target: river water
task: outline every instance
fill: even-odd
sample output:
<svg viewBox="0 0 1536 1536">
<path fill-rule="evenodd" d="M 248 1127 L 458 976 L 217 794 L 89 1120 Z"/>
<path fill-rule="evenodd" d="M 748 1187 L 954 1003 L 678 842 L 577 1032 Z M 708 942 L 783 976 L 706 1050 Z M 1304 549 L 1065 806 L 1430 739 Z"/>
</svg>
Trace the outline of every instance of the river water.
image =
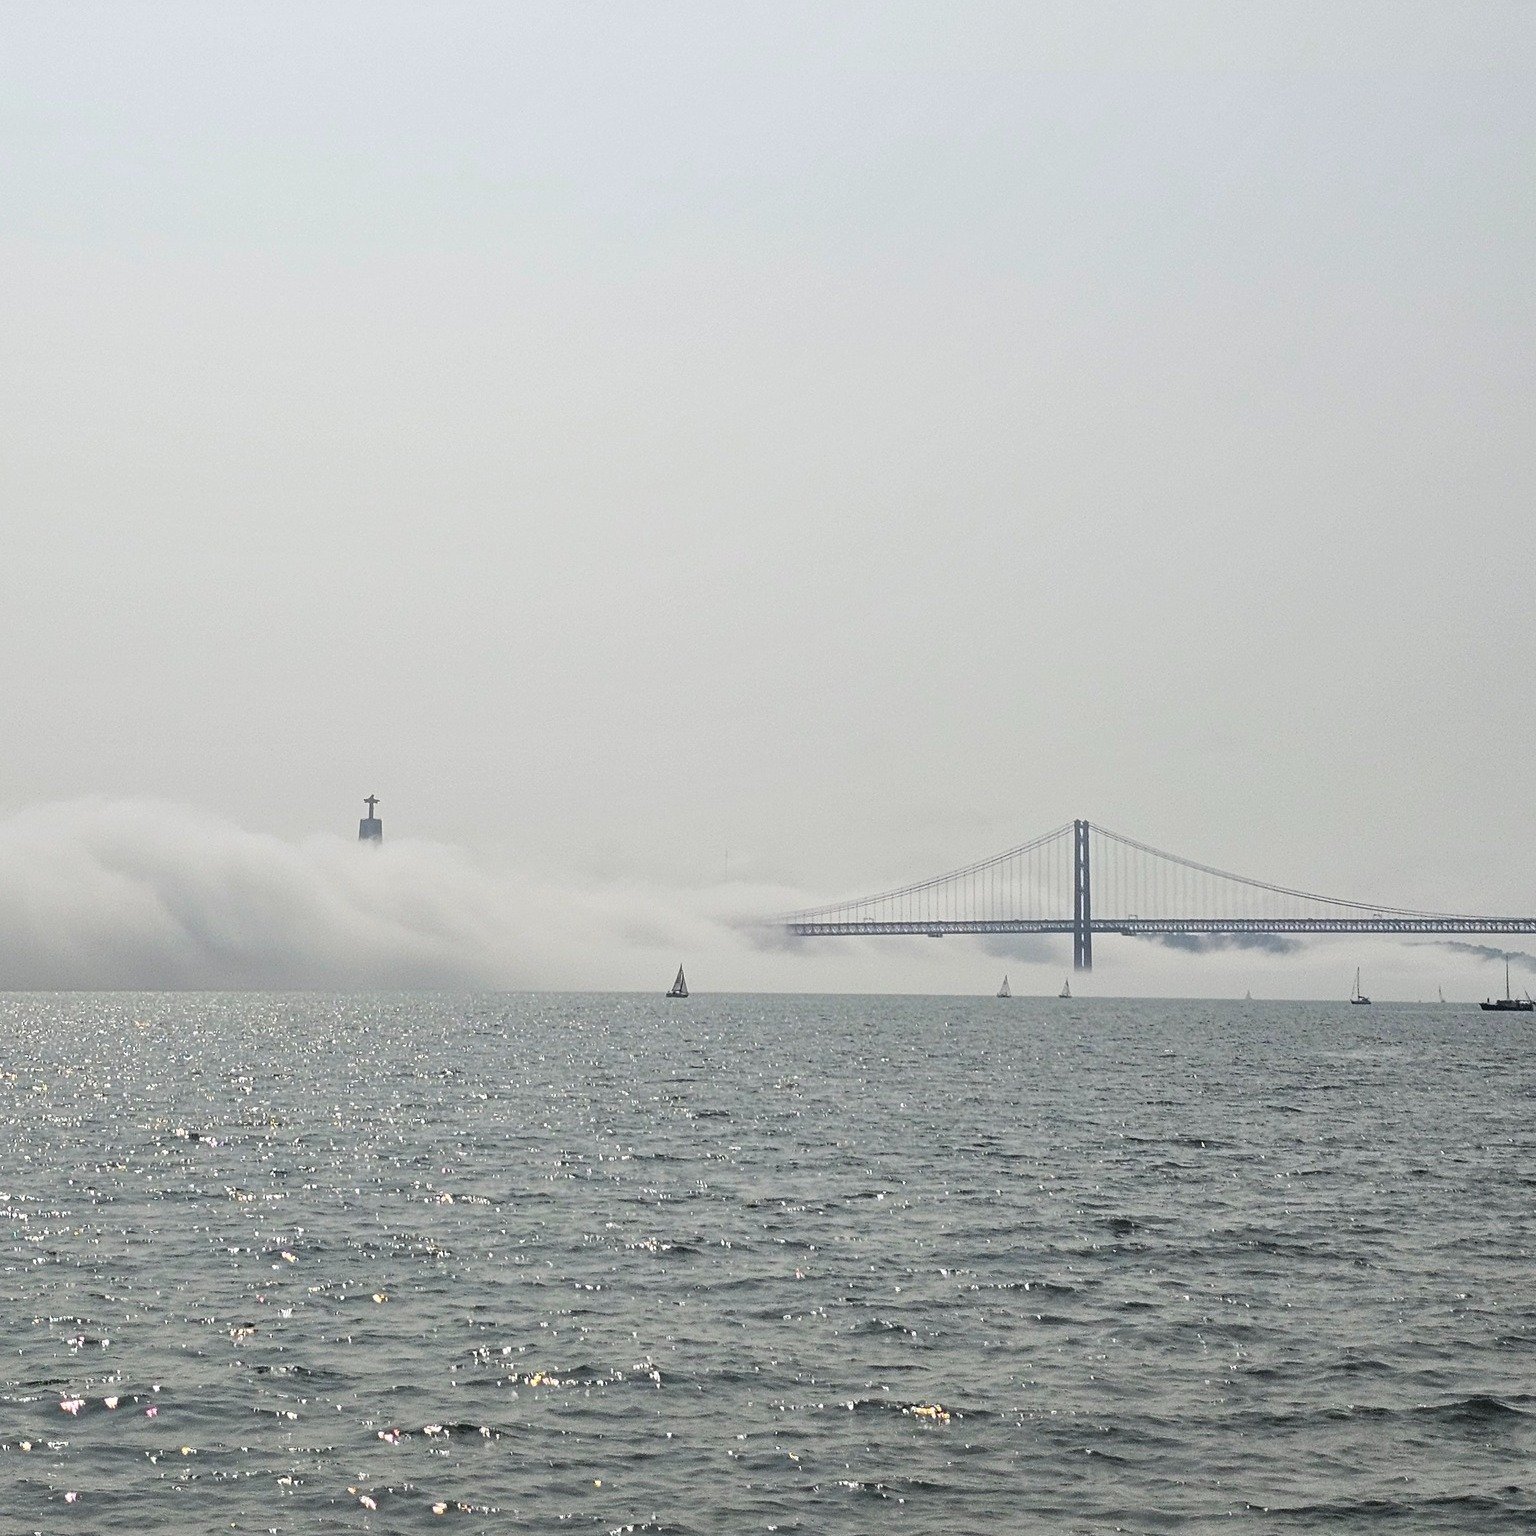
<svg viewBox="0 0 1536 1536">
<path fill-rule="evenodd" d="M 1536 1021 L 1447 1006 L 740 996 L 735 997 L 176 995 L 0 996 L 0 1532 L 672 1532 L 1529 1532 L 1536 1524 Z"/>
</svg>

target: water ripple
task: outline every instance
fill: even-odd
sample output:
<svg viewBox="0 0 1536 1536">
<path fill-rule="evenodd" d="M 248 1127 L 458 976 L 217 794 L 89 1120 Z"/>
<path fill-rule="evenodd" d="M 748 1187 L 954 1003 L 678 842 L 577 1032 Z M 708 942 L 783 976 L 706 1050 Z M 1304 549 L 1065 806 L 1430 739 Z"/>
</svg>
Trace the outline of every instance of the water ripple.
<svg viewBox="0 0 1536 1536">
<path fill-rule="evenodd" d="M 1532 1024 L 1429 1009 L 1263 1006 L 803 998 L 380 997 L 0 996 L 6 1055 L 0 1075 L 0 1346 L 0 1505 L 17 1529 L 90 1532 L 563 1531 L 671 1533 L 928 1531 L 1521 1531 L 1536 1528 L 1533 1246 Z"/>
</svg>

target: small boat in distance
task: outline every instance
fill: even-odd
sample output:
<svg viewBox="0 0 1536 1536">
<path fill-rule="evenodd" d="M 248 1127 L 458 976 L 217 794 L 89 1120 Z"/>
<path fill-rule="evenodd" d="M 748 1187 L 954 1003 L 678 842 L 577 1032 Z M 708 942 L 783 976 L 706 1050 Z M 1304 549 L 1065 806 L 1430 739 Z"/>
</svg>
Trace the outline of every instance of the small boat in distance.
<svg viewBox="0 0 1536 1536">
<path fill-rule="evenodd" d="M 1361 991 L 1360 982 L 1360 969 L 1357 967 L 1353 990 L 1349 1000 L 1351 1004 L 1370 1004 L 1372 1000 Z"/>
<path fill-rule="evenodd" d="M 1069 978 L 1064 978 L 1063 987 L 1058 995 L 1061 998 L 1068 999 L 1072 996 L 1070 987 Z"/>
<path fill-rule="evenodd" d="M 666 996 L 670 998 L 687 998 L 689 993 L 682 966 L 680 965 L 677 975 Z"/>
<path fill-rule="evenodd" d="M 1510 985 L 1509 963 L 1506 959 L 1506 990 L 1505 997 L 1501 999 L 1488 999 L 1478 1006 L 1485 1011 L 1521 1011 L 1525 1012 L 1536 1011 L 1536 1002 L 1528 996 L 1518 998 L 1512 997 Z"/>
<path fill-rule="evenodd" d="M 1008 977 L 1006 973 L 996 995 L 999 998 L 1011 998 L 1012 995 Z"/>
</svg>

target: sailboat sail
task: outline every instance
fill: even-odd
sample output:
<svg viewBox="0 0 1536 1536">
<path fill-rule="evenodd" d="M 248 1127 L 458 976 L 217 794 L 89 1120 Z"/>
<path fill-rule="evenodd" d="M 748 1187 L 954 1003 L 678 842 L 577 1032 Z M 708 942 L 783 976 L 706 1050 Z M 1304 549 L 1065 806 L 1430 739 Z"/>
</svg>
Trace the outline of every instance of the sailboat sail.
<svg viewBox="0 0 1536 1536">
<path fill-rule="evenodd" d="M 689 993 L 684 973 L 684 968 L 680 965 L 675 981 L 667 994 L 668 997 L 683 998 L 689 997 Z"/>
<path fill-rule="evenodd" d="M 1061 998 L 1071 998 L 1071 992 L 1069 978 L 1064 978 L 1063 987 L 1058 995 Z"/>
<path fill-rule="evenodd" d="M 1000 998 L 1010 998 L 1012 995 L 1008 976 L 1005 974 L 1001 985 L 996 995 Z"/>
</svg>

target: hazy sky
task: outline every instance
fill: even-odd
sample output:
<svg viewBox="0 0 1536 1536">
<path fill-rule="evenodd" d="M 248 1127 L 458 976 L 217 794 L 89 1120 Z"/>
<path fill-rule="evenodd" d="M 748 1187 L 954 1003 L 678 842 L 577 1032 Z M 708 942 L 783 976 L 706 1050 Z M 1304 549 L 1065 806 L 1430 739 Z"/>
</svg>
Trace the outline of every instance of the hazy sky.
<svg viewBox="0 0 1536 1536">
<path fill-rule="evenodd" d="M 378 792 L 391 843 L 414 836 L 506 893 L 512 914 L 560 909 L 569 949 L 528 947 L 491 980 L 639 986 L 686 941 L 709 969 L 709 923 L 773 902 L 852 895 L 971 861 L 1077 816 L 1245 873 L 1370 901 L 1536 912 L 1536 730 L 1531 723 L 1536 7 L 1521 3 L 850 3 L 144 3 L 0 5 L 0 258 L 5 299 L 0 807 L 0 905 L 43 952 L 53 931 L 79 948 L 87 886 L 61 877 L 107 833 L 178 851 L 194 892 L 244 848 L 333 868 L 306 838 L 353 835 L 363 793 Z M 718 986 L 995 985 L 993 958 L 949 942 L 802 954 L 718 946 Z M 1121 939 L 1099 951 L 1104 987 L 1229 991 L 1250 962 L 1175 956 Z M 1259 984 L 1307 991 L 1364 955 L 1414 988 L 1449 962 L 1356 942 L 1276 963 Z M 62 878 L 80 912 L 35 898 Z M 516 914 L 493 944 L 518 949 Z"/>
</svg>

